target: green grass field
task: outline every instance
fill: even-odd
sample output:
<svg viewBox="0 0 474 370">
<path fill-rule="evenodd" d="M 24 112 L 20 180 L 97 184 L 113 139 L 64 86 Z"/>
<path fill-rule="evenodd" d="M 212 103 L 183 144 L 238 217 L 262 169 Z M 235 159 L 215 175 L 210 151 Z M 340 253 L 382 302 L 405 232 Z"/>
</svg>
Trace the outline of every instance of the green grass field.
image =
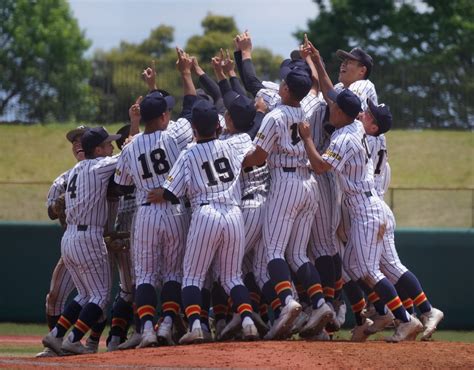
<svg viewBox="0 0 474 370">
<path fill-rule="evenodd" d="M 45 200 L 49 185 L 59 174 L 74 165 L 74 159 L 70 150 L 70 145 L 65 138 L 65 133 L 76 126 L 52 124 L 48 125 L 20 126 L 0 125 L 0 144 L 2 151 L 0 158 L 0 202 L 3 206 L 0 211 L 0 220 L 48 221 L 45 209 Z M 391 187 L 456 188 L 474 188 L 474 134 L 470 131 L 404 131 L 394 130 L 387 134 L 389 149 L 389 159 L 392 170 Z M 392 198 L 388 194 L 387 201 L 392 200 L 398 226 L 455 227 L 472 227 L 473 223 L 472 219 L 474 199 L 473 191 L 395 190 Z M 28 182 L 46 182 L 38 185 L 2 184 L 7 181 Z M 115 132 L 121 125 L 108 125 L 109 132 Z"/>
<path fill-rule="evenodd" d="M 47 332 L 46 325 L 33 324 L 0 323 L 0 338 L 3 336 L 44 336 Z M 38 344 L 22 344 L 5 341 L 0 342 L 0 356 L 13 357 L 31 357 L 42 350 L 42 346 L 38 337 Z M 440 341 L 455 342 L 474 343 L 474 331 L 439 331 L 434 334 L 434 341 Z M 350 337 L 350 332 L 347 330 L 343 330 L 335 335 L 334 340 L 348 340 Z M 385 331 L 374 336 L 372 340 L 383 340 L 384 337 L 392 333 L 388 331 Z M 106 328 L 105 333 L 108 333 L 108 328 Z M 103 347 L 100 351 L 104 351 Z"/>
</svg>

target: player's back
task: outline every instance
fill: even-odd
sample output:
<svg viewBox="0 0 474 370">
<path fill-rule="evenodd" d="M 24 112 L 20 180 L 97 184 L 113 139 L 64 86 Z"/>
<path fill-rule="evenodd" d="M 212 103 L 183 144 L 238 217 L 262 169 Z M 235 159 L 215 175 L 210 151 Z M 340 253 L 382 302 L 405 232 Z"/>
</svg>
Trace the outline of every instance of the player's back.
<svg viewBox="0 0 474 370">
<path fill-rule="evenodd" d="M 82 225 L 97 226 L 101 227 L 105 226 L 107 215 L 107 203 L 106 194 L 109 181 L 115 170 L 117 160 L 117 156 L 112 157 L 103 157 L 92 159 L 86 159 L 76 164 L 69 174 L 65 199 L 66 205 L 67 225 Z"/>
<path fill-rule="evenodd" d="M 211 204 L 240 205 L 241 197 L 241 191 L 239 181 L 239 177 L 242 167 L 243 158 L 252 147 L 250 137 L 246 134 L 240 134 L 223 141 L 215 139 L 203 140 L 192 146 L 184 152 L 170 175 L 169 182 L 173 187 L 168 189 L 179 196 L 185 191 L 193 207 L 208 203 Z"/>
</svg>

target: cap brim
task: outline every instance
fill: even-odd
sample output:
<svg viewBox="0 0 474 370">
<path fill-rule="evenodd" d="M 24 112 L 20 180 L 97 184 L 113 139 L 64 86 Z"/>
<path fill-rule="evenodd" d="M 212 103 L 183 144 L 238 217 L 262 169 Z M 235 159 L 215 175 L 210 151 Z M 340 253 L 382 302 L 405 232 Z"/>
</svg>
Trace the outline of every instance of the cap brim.
<svg viewBox="0 0 474 370">
<path fill-rule="evenodd" d="M 338 94 L 334 89 L 330 89 L 332 90 L 329 90 L 327 94 L 328 98 L 332 100 L 334 102 L 336 102 Z"/>
<path fill-rule="evenodd" d="M 121 135 L 113 134 L 115 135 L 110 135 L 102 142 L 105 143 L 115 141 L 121 138 Z"/>
<path fill-rule="evenodd" d="M 340 49 L 336 51 L 336 55 L 341 59 L 343 60 L 346 59 L 350 59 L 359 61 L 359 59 L 357 58 L 352 54 L 343 50 Z"/>
<path fill-rule="evenodd" d="M 76 137 L 81 136 L 83 135 L 86 130 L 86 128 L 77 128 L 68 132 L 66 135 L 67 140 L 72 143 Z"/>
</svg>

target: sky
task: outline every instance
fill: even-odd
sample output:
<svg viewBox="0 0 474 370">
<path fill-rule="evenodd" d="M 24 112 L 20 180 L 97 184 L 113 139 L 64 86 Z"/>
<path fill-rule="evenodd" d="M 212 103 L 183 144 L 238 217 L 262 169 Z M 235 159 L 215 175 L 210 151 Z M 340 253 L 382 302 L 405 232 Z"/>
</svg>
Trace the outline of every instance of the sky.
<svg viewBox="0 0 474 370">
<path fill-rule="evenodd" d="M 86 37 L 92 41 L 92 45 L 88 52 L 90 54 L 96 49 L 108 50 L 119 45 L 120 40 L 137 43 L 147 38 L 151 30 L 161 24 L 169 25 L 174 27 L 175 44 L 184 47 L 188 38 L 193 35 L 202 34 L 201 21 L 209 13 L 234 17 L 239 30 L 243 31 L 247 28 L 252 36 L 254 46 L 267 47 L 275 53 L 282 55 L 288 55 L 298 44 L 292 35 L 296 30 L 306 27 L 307 20 L 315 18 L 317 14 L 317 8 L 313 0 L 201 0 L 69 0 L 74 16 L 78 19 L 80 28 L 85 31 Z"/>
</svg>

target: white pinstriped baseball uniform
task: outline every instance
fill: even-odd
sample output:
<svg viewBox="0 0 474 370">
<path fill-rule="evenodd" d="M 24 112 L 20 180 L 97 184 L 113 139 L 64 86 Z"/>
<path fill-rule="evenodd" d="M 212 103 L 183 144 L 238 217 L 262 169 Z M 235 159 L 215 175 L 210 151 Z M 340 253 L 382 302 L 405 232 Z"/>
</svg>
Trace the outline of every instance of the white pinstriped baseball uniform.
<svg viewBox="0 0 474 370">
<path fill-rule="evenodd" d="M 46 314 L 50 316 L 57 316 L 61 314 L 65 306 L 66 300 L 75 288 L 73 280 L 64 263 L 62 257 L 60 257 L 53 271 L 51 279 L 49 291 L 46 297 Z M 68 170 L 56 178 L 53 182 L 48 192 L 47 199 L 47 207 L 53 206 L 57 199 L 66 192 L 67 181 L 70 170 Z"/>
<path fill-rule="evenodd" d="M 270 171 L 271 181 L 265 211 L 263 238 L 269 261 L 276 259 L 286 259 L 292 270 L 296 272 L 300 266 L 309 261 L 307 254 L 307 247 L 311 226 L 318 203 L 318 194 L 317 183 L 308 166 L 309 163 L 302 140 L 299 136 L 298 124 L 305 120 L 304 112 L 301 107 L 292 107 L 281 104 L 264 117 L 260 129 L 253 143 L 260 147 L 268 154 L 267 161 Z"/>
<path fill-rule="evenodd" d="M 371 158 L 374 168 L 374 174 L 375 188 L 379 197 L 383 199 L 389 185 L 391 176 L 390 169 L 388 162 L 388 156 L 386 140 L 384 134 L 377 136 L 367 136 L 367 138 L 371 153 Z"/>
<path fill-rule="evenodd" d="M 117 156 L 112 157 L 101 157 L 93 159 L 87 159 L 80 162 L 72 169 L 69 175 L 66 196 L 66 211 L 68 227 L 62 239 L 62 253 L 63 259 L 72 277 L 79 294 L 75 299 L 82 307 L 88 302 L 96 304 L 104 311 L 109 300 L 111 285 L 111 273 L 108 255 L 103 236 L 108 214 L 106 194 L 109 181 L 115 170 L 117 162 Z"/>
<path fill-rule="evenodd" d="M 387 222 L 387 216 L 381 200 L 377 195 L 374 188 L 373 171 L 373 166 L 370 160 L 365 131 L 363 124 L 356 119 L 354 122 L 335 131 L 331 137 L 331 143 L 322 158 L 330 164 L 337 173 L 341 188 L 344 194 L 344 202 L 349 211 L 351 224 L 349 237 L 343 259 L 345 269 L 354 281 L 364 279 L 369 286 L 373 286 L 384 277 L 379 266 L 383 249 L 379 233 Z"/>
<path fill-rule="evenodd" d="M 224 141 L 215 139 L 204 140 L 192 146 L 180 155 L 163 187 L 178 197 L 187 196 L 191 203 L 193 210 L 187 241 L 183 265 L 183 288 L 193 285 L 202 288 L 211 265 L 214 260 L 217 269 L 220 273 L 221 283 L 228 294 L 235 285 L 242 285 L 241 269 L 245 241 L 243 219 L 240 207 L 241 201 L 241 191 L 238 177 L 242 168 L 242 163 L 245 155 L 253 149 L 250 137 L 246 134 L 237 134 Z"/>
<path fill-rule="evenodd" d="M 163 186 L 170 170 L 182 151 L 192 139 L 192 132 L 189 122 L 185 119 L 170 123 L 165 131 L 155 131 L 147 134 L 141 133 L 135 136 L 130 144 L 124 147 L 117 168 L 115 180 L 119 185 L 135 185 L 136 189 L 135 195 L 138 208 L 136 214 L 133 236 L 133 260 L 135 272 L 135 285 L 150 284 L 156 287 L 159 282 L 176 281 L 181 283 L 182 275 L 182 261 L 188 224 L 188 218 L 183 202 L 178 204 L 164 203 L 147 203 L 147 195 L 149 191 Z"/>
<path fill-rule="evenodd" d="M 348 89 L 352 91 L 356 95 L 358 96 L 361 102 L 362 110 L 365 111 L 368 107 L 367 103 L 367 99 L 369 99 L 376 105 L 378 105 L 378 99 L 376 91 L 375 86 L 371 81 L 367 79 L 358 80 L 349 85 Z M 334 86 L 334 88 L 338 93 L 344 89 L 344 85 L 341 83 L 339 83 Z"/>
</svg>

